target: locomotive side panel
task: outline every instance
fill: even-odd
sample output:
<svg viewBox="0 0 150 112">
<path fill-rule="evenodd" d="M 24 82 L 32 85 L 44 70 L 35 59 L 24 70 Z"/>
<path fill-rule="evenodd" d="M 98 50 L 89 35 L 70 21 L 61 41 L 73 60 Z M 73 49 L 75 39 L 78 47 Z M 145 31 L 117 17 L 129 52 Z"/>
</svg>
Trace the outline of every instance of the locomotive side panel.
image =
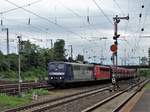
<svg viewBox="0 0 150 112">
<path fill-rule="evenodd" d="M 84 81 L 93 80 L 94 79 L 93 70 L 93 66 L 81 65 L 71 65 L 73 66 L 73 70 L 74 80 L 77 81 Z"/>
<path fill-rule="evenodd" d="M 95 68 L 95 74 L 96 80 L 109 79 L 110 79 L 111 76 L 110 69 L 111 68 L 107 67 L 96 65 Z"/>
</svg>

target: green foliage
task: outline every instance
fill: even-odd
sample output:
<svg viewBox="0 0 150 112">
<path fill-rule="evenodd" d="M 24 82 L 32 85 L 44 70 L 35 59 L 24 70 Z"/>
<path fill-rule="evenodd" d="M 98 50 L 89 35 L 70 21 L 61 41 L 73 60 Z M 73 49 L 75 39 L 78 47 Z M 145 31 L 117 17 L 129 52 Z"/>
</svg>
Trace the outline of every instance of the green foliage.
<svg viewBox="0 0 150 112">
<path fill-rule="evenodd" d="M 31 99 L 29 98 L 20 97 L 14 96 L 9 96 L 5 94 L 2 94 L 1 92 L 0 97 L 0 107 L 4 107 L 3 108 L 5 107 L 10 108 L 15 107 L 21 105 L 27 104 L 31 102 Z"/>
<path fill-rule="evenodd" d="M 8 78 L 12 79 L 16 79 L 17 77 L 17 72 L 13 71 L 14 70 L 10 70 L 8 71 L 4 71 L 0 72 L 0 77 L 4 79 L 10 79 Z"/>
<path fill-rule="evenodd" d="M 42 89 L 34 89 L 32 90 L 27 93 L 22 97 L 13 96 L 9 96 L 3 93 L 0 93 L 0 107 L 4 107 L 2 108 L 0 108 L 0 111 L 6 108 L 18 107 L 19 106 L 31 103 L 32 99 L 32 95 L 34 95 L 32 94 L 40 96 L 44 95 L 48 95 L 49 94 L 48 90 Z"/>
<path fill-rule="evenodd" d="M 22 79 L 25 80 L 36 80 L 34 79 L 40 80 L 44 80 L 48 73 L 47 72 L 44 68 L 35 68 L 37 69 L 32 69 L 25 72 L 22 72 L 21 75 Z"/>
<path fill-rule="evenodd" d="M 54 43 L 54 59 L 57 60 L 64 60 L 65 58 L 65 51 L 64 47 L 65 45 L 65 41 L 61 39 L 57 41 Z"/>
<path fill-rule="evenodd" d="M 83 63 L 84 59 L 84 56 L 79 54 L 78 55 L 76 58 L 76 61 L 82 61 Z"/>
<path fill-rule="evenodd" d="M 145 88 L 148 89 L 150 89 L 150 83 L 146 84 Z"/>
<path fill-rule="evenodd" d="M 22 69 L 24 71 L 28 70 L 28 68 L 33 68 L 33 67 L 35 68 L 40 67 L 42 67 L 40 66 L 45 67 L 45 58 L 42 53 L 44 52 L 41 52 L 42 50 L 40 47 L 34 44 L 32 44 L 28 41 L 24 41 L 23 44 L 23 46 L 21 50 L 21 57 L 22 55 L 21 59 L 23 63 L 22 66 L 23 66 Z M 23 65 L 24 64 L 26 65 Z"/>
<path fill-rule="evenodd" d="M 39 96 L 46 95 L 50 94 L 49 93 L 49 91 L 45 89 L 34 89 L 30 91 L 29 94 L 35 94 Z"/>
<path fill-rule="evenodd" d="M 150 67 L 150 47 L 148 50 L 148 64 Z"/>
<path fill-rule="evenodd" d="M 13 53 L 14 54 L 10 54 L 6 56 L 6 59 L 8 63 L 8 68 L 12 70 L 17 71 L 18 69 L 18 56 L 17 55 Z"/>
<path fill-rule="evenodd" d="M 142 69 L 144 70 L 140 70 L 139 73 L 141 76 L 146 76 L 144 77 L 150 78 L 150 70 L 148 69 Z"/>
<path fill-rule="evenodd" d="M 65 41 L 63 40 L 59 40 L 54 43 L 54 48 L 48 49 L 41 48 L 38 46 L 34 44 L 33 44 L 29 41 L 22 41 L 21 44 L 20 59 L 21 57 L 21 75 L 23 79 L 24 80 L 45 79 L 43 78 L 47 77 L 47 65 L 49 61 L 58 60 L 64 60 L 65 58 L 65 51 L 64 47 L 65 45 Z M 18 54 L 14 54 L 4 55 L 0 50 L 0 78 L 9 79 L 17 79 L 18 69 Z"/>
</svg>

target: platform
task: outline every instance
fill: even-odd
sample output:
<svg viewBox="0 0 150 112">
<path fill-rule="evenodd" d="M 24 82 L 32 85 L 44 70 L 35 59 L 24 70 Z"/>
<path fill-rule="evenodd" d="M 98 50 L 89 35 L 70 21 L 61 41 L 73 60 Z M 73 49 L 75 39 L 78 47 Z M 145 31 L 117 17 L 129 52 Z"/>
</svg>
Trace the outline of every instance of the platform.
<svg viewBox="0 0 150 112">
<path fill-rule="evenodd" d="M 138 101 L 132 109 L 131 112 L 150 112 L 150 89 L 146 89 Z"/>
</svg>

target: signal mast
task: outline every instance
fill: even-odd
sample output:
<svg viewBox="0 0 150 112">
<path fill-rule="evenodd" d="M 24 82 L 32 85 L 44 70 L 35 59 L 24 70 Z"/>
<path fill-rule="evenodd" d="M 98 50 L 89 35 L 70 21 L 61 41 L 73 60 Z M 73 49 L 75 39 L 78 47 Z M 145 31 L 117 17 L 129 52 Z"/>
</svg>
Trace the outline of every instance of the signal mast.
<svg viewBox="0 0 150 112">
<path fill-rule="evenodd" d="M 113 64 L 114 68 L 115 66 L 116 71 L 117 71 L 118 61 L 118 52 L 117 54 L 118 46 L 118 40 L 117 39 L 119 38 L 120 34 L 118 34 L 118 23 L 119 23 L 121 19 L 129 20 L 129 16 L 123 17 L 118 17 L 118 15 L 115 15 L 117 16 L 113 18 L 114 24 L 114 34 L 113 39 L 115 40 L 113 46 L 112 44 L 110 48 L 112 52 L 112 59 L 111 57 Z M 115 72 L 116 73 L 112 73 L 112 83 L 114 86 L 114 91 L 116 88 L 117 90 L 119 86 L 118 85 L 118 84 L 116 80 L 117 72 Z M 113 72 L 115 71 L 111 71 Z"/>
</svg>

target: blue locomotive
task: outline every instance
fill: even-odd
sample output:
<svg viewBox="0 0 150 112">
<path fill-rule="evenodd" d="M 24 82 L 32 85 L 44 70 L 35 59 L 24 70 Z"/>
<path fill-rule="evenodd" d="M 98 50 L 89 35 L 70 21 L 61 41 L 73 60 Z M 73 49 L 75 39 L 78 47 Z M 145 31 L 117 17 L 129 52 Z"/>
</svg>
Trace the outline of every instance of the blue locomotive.
<svg viewBox="0 0 150 112">
<path fill-rule="evenodd" d="M 50 62 L 48 65 L 48 83 L 54 85 L 52 86 L 57 86 L 64 85 L 68 83 L 72 83 L 89 81 L 93 81 L 95 79 L 94 75 L 93 77 L 94 65 L 90 64 L 81 64 L 77 63 L 63 62 Z"/>
</svg>

